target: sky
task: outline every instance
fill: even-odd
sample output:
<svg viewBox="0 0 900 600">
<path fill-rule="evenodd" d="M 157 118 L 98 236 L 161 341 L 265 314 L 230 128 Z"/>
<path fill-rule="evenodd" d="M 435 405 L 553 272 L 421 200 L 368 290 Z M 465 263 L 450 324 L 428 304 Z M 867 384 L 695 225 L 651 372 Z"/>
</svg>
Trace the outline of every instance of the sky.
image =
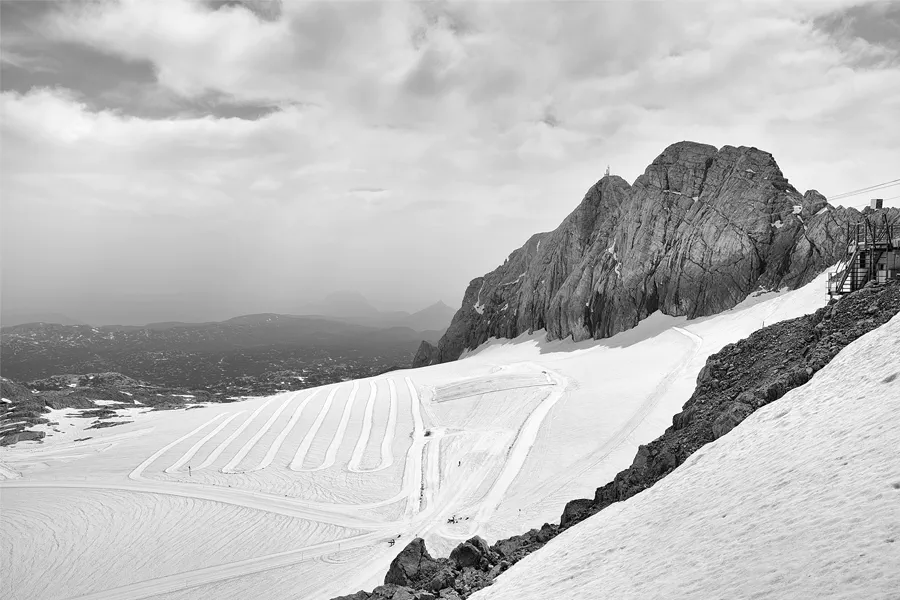
<svg viewBox="0 0 900 600">
<path fill-rule="evenodd" d="M 294 312 L 336 290 L 359 290 L 378 308 L 415 311 L 439 300 L 458 307 L 468 281 L 496 267 L 532 234 L 554 229 L 607 169 L 632 182 L 665 147 L 680 140 L 760 148 L 772 153 L 793 185 L 830 196 L 900 178 L 900 3 L 820 2 L 359 2 L 130 0 L 91 2 L 1 1 L 0 6 L 0 239 L 3 314 L 57 312 L 95 324 L 211 320 L 258 312 Z M 899 207 L 900 186 L 877 193 Z M 863 205 L 868 194 L 842 199 L 843 205 Z"/>
</svg>

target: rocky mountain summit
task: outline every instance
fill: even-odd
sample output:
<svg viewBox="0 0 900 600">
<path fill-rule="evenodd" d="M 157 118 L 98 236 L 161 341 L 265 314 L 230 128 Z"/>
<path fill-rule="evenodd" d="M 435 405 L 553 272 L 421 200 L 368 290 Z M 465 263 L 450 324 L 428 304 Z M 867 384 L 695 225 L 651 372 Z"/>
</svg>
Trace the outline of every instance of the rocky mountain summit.
<svg viewBox="0 0 900 600">
<path fill-rule="evenodd" d="M 465 349 L 473 349 L 491 337 L 513 338 L 523 333 L 546 328 L 548 340 L 572 337 L 575 341 L 605 338 L 630 328 L 657 310 L 672 316 L 700 317 L 730 309 L 758 289 L 798 288 L 844 256 L 846 225 L 864 217 L 857 209 L 831 206 L 815 189 L 802 194 L 787 181 L 771 154 L 755 148 L 707 145 L 685 141 L 668 146 L 631 185 L 618 176 L 606 176 L 591 187 L 578 207 L 553 232 L 536 234 L 495 270 L 470 282 L 460 309 L 437 346 L 423 341 L 412 366 L 421 366 L 456 360 Z M 900 220 L 898 209 L 885 209 L 891 221 Z"/>
</svg>

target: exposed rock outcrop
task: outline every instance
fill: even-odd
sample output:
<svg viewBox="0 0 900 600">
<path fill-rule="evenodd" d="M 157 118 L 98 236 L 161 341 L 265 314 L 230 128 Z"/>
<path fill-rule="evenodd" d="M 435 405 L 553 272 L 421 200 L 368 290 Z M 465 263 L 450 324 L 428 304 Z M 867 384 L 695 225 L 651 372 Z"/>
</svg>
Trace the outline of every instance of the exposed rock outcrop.
<svg viewBox="0 0 900 600">
<path fill-rule="evenodd" d="M 428 552 L 422 538 L 416 538 L 410 542 L 392 562 L 384 580 L 385 584 L 392 584 L 402 586 L 421 584 L 429 581 L 443 565 L 433 559 Z"/>
<path fill-rule="evenodd" d="M 632 327 L 656 310 L 675 316 L 700 317 L 732 308 L 756 289 L 799 288 L 836 261 L 845 253 L 845 225 L 860 218 L 860 211 L 832 206 L 814 189 L 802 195 L 786 180 L 771 154 L 754 148 L 726 146 L 722 148 L 682 141 L 667 148 L 632 185 L 617 176 L 606 176 L 590 188 L 579 206 L 552 232 L 534 235 L 497 269 L 470 282 L 460 308 L 437 347 L 424 343 L 418 350 L 413 367 L 450 361 L 492 337 L 509 337 L 546 328 L 548 340 L 572 337 L 575 341 L 608 337 Z M 890 220 L 900 220 L 900 210 L 889 209 Z"/>
</svg>

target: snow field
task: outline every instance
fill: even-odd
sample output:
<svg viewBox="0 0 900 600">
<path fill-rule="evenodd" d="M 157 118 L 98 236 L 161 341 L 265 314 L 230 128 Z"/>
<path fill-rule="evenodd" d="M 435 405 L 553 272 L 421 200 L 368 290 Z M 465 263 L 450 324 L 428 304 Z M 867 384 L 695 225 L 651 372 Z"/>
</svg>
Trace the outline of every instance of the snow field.
<svg viewBox="0 0 900 600">
<path fill-rule="evenodd" d="M 806 384 L 756 412 L 730 433 L 697 451 L 680 468 L 648 490 L 608 508 L 568 530 L 503 574 L 492 586 L 473 595 L 477 600 L 535 597 L 595 598 L 597 589 L 614 598 L 669 599 L 690 598 L 895 599 L 900 586 L 900 469 L 896 460 L 900 431 L 896 424 L 900 409 L 900 315 L 850 345 Z"/>
<path fill-rule="evenodd" d="M 3 573 L 0 596 L 11 600 L 19 598 L 68 598 L 101 591 L 112 585 L 119 586 L 199 568 L 205 565 L 251 558 L 256 555 L 291 550 L 297 539 L 333 540 L 354 535 L 359 531 L 251 509 L 190 498 L 113 490 L 23 489 L 3 490 L 3 535 L 0 541 L 0 559 Z M 105 544 L 84 544 L 83 540 L 97 539 L 101 534 Z M 247 530 L 257 534 L 248 539 Z"/>
<path fill-rule="evenodd" d="M 288 535 L 289 550 L 271 549 L 267 537 L 281 537 L 261 526 L 238 527 L 253 556 L 222 551 L 214 560 L 185 541 L 174 548 L 173 555 L 195 555 L 182 572 L 144 573 L 141 581 L 98 580 L 93 598 L 137 598 L 254 597 L 261 588 L 272 598 L 325 598 L 379 585 L 392 558 L 415 535 L 423 536 L 433 554 L 446 555 L 459 541 L 477 533 L 491 541 L 558 518 L 567 499 L 588 495 L 631 462 L 637 446 L 660 435 L 692 391 L 694 380 L 709 354 L 775 320 L 803 314 L 824 304 L 823 282 L 813 282 L 811 290 L 756 296 L 731 312 L 693 321 L 654 314 L 636 328 L 607 340 L 592 342 L 545 342 L 542 331 L 516 340 L 492 340 L 460 361 L 411 371 L 394 371 L 381 377 L 192 410 L 138 413 L 133 423 L 106 430 L 70 434 L 65 422 L 41 444 L 25 443 L 0 452 L 5 471 L 23 476 L 0 483 L 5 502 L 8 493 L 86 494 L 113 493 L 127 497 L 203 503 L 211 517 L 197 520 L 195 527 L 213 531 L 233 511 L 249 511 L 355 532 L 332 540 L 312 530 Z M 55 536 L 117 552 L 123 540 L 102 529 L 79 533 L 62 515 Z M 47 567 L 62 587 L 77 576 L 55 563 Z M 38 497 L 34 501 L 48 519 L 65 508 Z M 27 566 L 27 558 L 13 547 L 7 561 Z M 29 599 L 41 597 L 16 584 L 16 593 Z M 396 547 L 387 546 L 387 538 L 403 535 Z M 113 510 L 128 511 L 124 501 Z M 93 439 L 75 443 L 85 433 Z"/>
</svg>

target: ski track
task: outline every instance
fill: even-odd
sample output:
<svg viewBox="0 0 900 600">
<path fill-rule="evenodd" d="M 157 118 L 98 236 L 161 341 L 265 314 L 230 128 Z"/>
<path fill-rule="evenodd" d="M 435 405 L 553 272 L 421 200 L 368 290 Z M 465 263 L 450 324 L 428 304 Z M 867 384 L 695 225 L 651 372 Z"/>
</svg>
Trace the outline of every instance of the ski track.
<svg viewBox="0 0 900 600">
<path fill-rule="evenodd" d="M 141 599 L 185 590 L 222 581 L 289 566 L 330 553 L 367 546 L 385 537 L 383 532 L 374 532 L 318 544 L 299 549 L 286 551 L 255 558 L 175 574 L 76 597 L 71 600 L 118 600 L 124 598 L 132 600 Z"/>
<path fill-rule="evenodd" d="M 397 394 L 395 384 L 393 379 L 388 379 L 390 402 L 389 416 L 381 448 L 381 463 L 373 472 L 385 469 L 393 463 L 393 441 L 396 433 L 397 415 Z"/>
<path fill-rule="evenodd" d="M 220 432 L 233 420 L 245 411 L 238 411 L 230 416 L 213 430 L 196 443 L 179 459 L 172 465 L 164 470 L 167 473 L 174 473 L 192 458 L 201 447 L 213 437 Z"/>
<path fill-rule="evenodd" d="M 318 470 L 317 468 L 303 469 L 303 464 L 310 447 L 323 422 L 327 416 L 339 386 L 335 385 L 331 390 L 315 421 L 301 443 L 292 461 L 289 466 L 290 470 L 297 472 L 309 472 Z"/>
<path fill-rule="evenodd" d="M 526 459 L 536 439 L 545 418 L 553 407 L 564 396 L 567 380 L 559 374 L 552 373 L 548 369 L 547 374 L 556 381 L 556 389 L 532 411 L 525 421 L 516 437 L 500 475 L 494 483 L 482 502 L 475 519 L 480 524 L 486 523 L 503 499 L 506 492 L 524 465 Z"/>
<path fill-rule="evenodd" d="M 691 354 L 663 377 L 660 382 L 641 404 L 630 418 L 620 427 L 618 431 L 596 450 L 578 461 L 567 469 L 565 473 L 544 483 L 545 489 L 556 481 L 564 480 L 554 490 L 544 495 L 542 502 L 556 501 L 555 495 L 566 487 L 569 482 L 577 479 L 591 469 L 597 466 L 621 446 L 654 409 L 671 386 L 688 367 L 699 352 L 703 342 L 701 337 L 681 327 L 671 328 L 693 341 L 695 346 Z"/>
<path fill-rule="evenodd" d="M 374 406 L 377 395 L 377 382 L 373 380 L 369 382 L 370 388 L 370 394 L 367 402 L 363 419 L 362 429 L 347 467 L 347 471 L 360 473 L 365 472 L 372 472 L 377 469 L 364 470 L 359 467 L 362 460 L 370 435 L 373 423 L 373 414 Z"/>
<path fill-rule="evenodd" d="M 299 394 L 295 392 L 288 397 L 271 416 L 266 422 L 241 448 L 221 470 L 222 473 L 238 473 L 242 471 L 234 469 L 253 448 L 268 431 L 282 413 Z"/>
<path fill-rule="evenodd" d="M 407 376 L 406 380 L 410 395 L 410 403 L 414 424 L 414 429 L 412 434 L 413 442 L 408 453 L 404 475 L 404 483 L 408 482 L 407 499 L 405 513 L 406 518 L 412 518 L 421 511 L 424 492 L 423 465 L 425 449 L 428 439 L 425 435 L 419 404 L 420 400 L 411 381 Z M 392 399 L 396 398 L 395 394 Z"/>
<path fill-rule="evenodd" d="M 22 477 L 21 473 L 2 463 L 0 463 L 0 480 L 5 479 L 16 479 Z"/>
<path fill-rule="evenodd" d="M 273 461 L 278 451 L 286 438 L 293 429 L 300 417 L 302 412 L 310 401 L 318 394 L 320 390 L 316 389 L 302 401 L 300 405 L 295 410 L 289 422 L 273 442 L 262 461 L 250 471 L 257 471 L 267 468 Z"/>
<path fill-rule="evenodd" d="M 323 463 L 314 470 L 323 470 L 332 466 L 335 462 L 338 450 L 342 442 L 347 428 L 351 413 L 359 387 L 359 381 L 354 381 L 350 394 L 344 408 L 340 423 L 327 450 Z"/>
<path fill-rule="evenodd" d="M 165 446 L 153 454 L 130 473 L 129 478 L 136 481 L 145 480 L 142 476 L 143 471 L 148 467 L 167 451 L 179 443 L 190 438 L 221 418 L 226 414 L 222 412 L 193 430 Z"/>
<path fill-rule="evenodd" d="M 218 457 L 251 423 L 270 403 L 274 401 L 276 397 L 271 397 L 262 404 L 225 440 L 205 459 L 197 469 L 205 468 L 214 462 Z"/>
</svg>

